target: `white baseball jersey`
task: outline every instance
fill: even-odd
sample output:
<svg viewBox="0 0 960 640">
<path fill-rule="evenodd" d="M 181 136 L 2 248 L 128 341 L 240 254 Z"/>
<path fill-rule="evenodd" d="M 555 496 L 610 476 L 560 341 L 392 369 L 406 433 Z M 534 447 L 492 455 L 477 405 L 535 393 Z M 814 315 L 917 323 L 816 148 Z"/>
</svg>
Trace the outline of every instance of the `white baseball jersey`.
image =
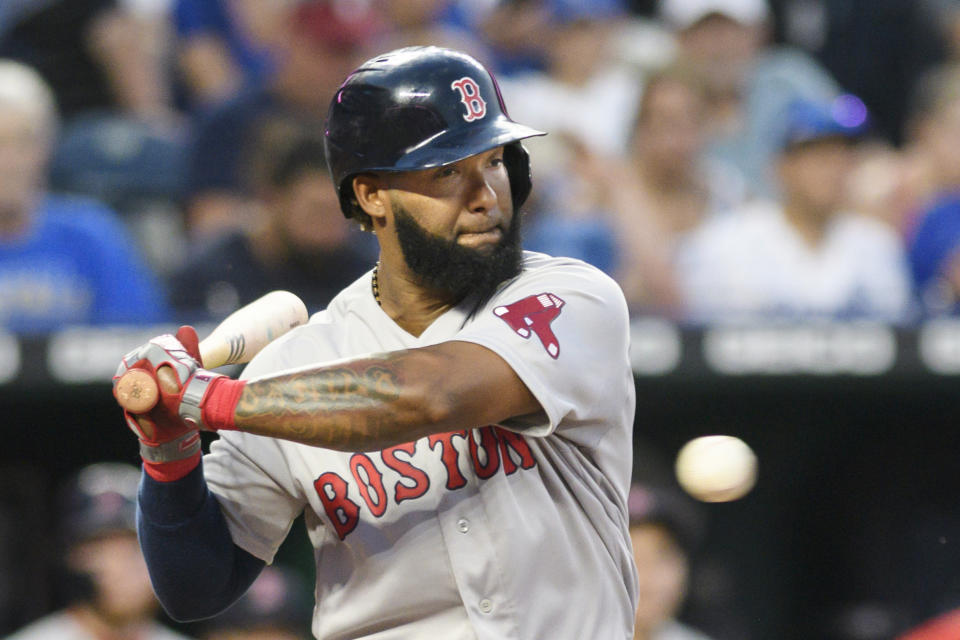
<svg viewBox="0 0 960 640">
<path fill-rule="evenodd" d="M 631 638 L 636 599 L 636 576 L 628 533 L 626 498 L 631 472 L 634 387 L 628 356 L 628 314 L 621 290 L 611 279 L 587 263 L 526 252 L 523 271 L 476 311 L 465 304 L 447 311 L 417 338 L 396 325 L 374 301 L 369 273 L 340 293 L 326 310 L 266 348 L 244 371 L 245 378 L 347 358 L 459 340 L 481 344 L 503 357 L 538 399 L 544 412 L 488 426 L 434 435 L 379 451 L 344 453 L 238 432 L 222 432 L 203 462 L 209 486 L 219 499 L 236 544 L 269 563 L 295 519 L 303 510 L 318 565 L 313 633 L 321 639 L 568 640 Z"/>
</svg>

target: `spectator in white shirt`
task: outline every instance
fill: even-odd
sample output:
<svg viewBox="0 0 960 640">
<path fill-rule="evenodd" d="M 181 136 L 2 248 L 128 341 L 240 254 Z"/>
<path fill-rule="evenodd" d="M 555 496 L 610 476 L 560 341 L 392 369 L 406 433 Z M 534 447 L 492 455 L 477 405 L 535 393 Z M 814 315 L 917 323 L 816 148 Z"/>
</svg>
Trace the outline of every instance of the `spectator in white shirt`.
<svg viewBox="0 0 960 640">
<path fill-rule="evenodd" d="M 740 211 L 707 224 L 692 236 L 682 249 L 677 268 L 687 318 L 694 322 L 832 319 L 867 319 L 900 323 L 909 317 L 912 298 L 902 242 L 893 229 L 878 220 L 843 210 L 848 175 L 853 164 L 853 143 L 865 129 L 866 109 L 854 96 L 843 96 L 828 104 L 798 101 L 791 104 L 787 116 L 789 124 L 775 165 L 783 199 L 750 204 Z"/>
</svg>

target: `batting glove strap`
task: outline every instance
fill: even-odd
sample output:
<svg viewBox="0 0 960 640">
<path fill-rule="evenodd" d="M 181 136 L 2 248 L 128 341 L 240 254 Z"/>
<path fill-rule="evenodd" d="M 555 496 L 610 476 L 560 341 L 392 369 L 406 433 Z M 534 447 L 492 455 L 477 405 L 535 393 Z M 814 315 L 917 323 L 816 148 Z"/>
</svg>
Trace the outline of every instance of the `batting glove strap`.
<svg viewBox="0 0 960 640">
<path fill-rule="evenodd" d="M 215 379 L 224 377 L 223 375 L 214 373 L 200 368 L 189 381 L 183 391 L 178 411 L 181 418 L 188 424 L 193 425 L 200 429 L 209 430 L 202 418 L 202 411 L 201 406 L 207 390 Z"/>
<path fill-rule="evenodd" d="M 235 380 L 222 376 L 213 381 L 201 405 L 204 424 L 217 431 L 237 429 L 235 413 L 246 384 L 246 380 Z"/>
<path fill-rule="evenodd" d="M 189 458 L 199 452 L 201 448 L 201 439 L 198 431 L 190 431 L 175 439 L 161 444 L 153 445 L 140 441 L 140 454 L 144 461 L 155 464 L 172 462 Z"/>
</svg>

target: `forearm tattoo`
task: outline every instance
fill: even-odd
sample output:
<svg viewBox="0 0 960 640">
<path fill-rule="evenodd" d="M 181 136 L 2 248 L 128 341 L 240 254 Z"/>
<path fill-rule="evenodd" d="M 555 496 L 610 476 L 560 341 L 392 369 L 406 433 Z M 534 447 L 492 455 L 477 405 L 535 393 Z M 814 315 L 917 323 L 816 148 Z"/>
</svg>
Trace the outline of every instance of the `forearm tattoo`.
<svg viewBox="0 0 960 640">
<path fill-rule="evenodd" d="M 306 370 L 251 381 L 246 385 L 236 410 L 236 424 L 241 430 L 331 448 L 365 448 L 390 439 L 407 426 L 405 422 L 415 418 L 404 401 L 404 379 L 405 359 L 401 356 L 374 360 L 362 360 L 326 368 Z"/>
</svg>

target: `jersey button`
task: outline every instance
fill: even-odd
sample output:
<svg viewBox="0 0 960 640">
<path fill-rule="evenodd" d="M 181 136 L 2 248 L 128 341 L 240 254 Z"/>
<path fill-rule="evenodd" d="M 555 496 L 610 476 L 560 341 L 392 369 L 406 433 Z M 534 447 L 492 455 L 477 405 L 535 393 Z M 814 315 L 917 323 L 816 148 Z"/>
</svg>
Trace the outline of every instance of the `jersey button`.
<svg viewBox="0 0 960 640">
<path fill-rule="evenodd" d="M 470 524 L 468 520 L 464 518 L 460 518 L 457 523 L 457 527 L 460 532 L 464 534 L 468 532 L 470 528 Z"/>
<path fill-rule="evenodd" d="M 486 614 L 491 612 L 493 608 L 493 604 L 491 600 L 487 599 L 482 599 L 479 603 L 479 607 L 480 611 Z"/>
</svg>

